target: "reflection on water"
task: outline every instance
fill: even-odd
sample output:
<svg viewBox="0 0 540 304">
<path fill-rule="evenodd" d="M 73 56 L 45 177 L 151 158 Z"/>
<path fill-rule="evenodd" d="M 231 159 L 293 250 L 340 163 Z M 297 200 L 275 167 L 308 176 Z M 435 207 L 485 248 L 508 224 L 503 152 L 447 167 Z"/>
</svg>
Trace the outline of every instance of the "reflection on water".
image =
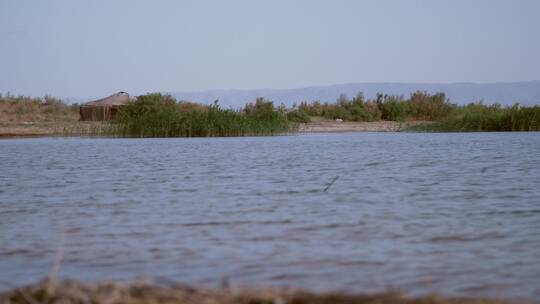
<svg viewBox="0 0 540 304">
<path fill-rule="evenodd" d="M 354 134 L 238 138 L 170 139 L 22 139 L 0 141 L 0 289 L 34 281 L 48 274 L 59 246 L 64 247 L 60 276 L 90 280 L 147 277 L 213 286 L 227 280 L 233 284 L 256 286 L 287 285 L 317 289 L 345 289 L 358 292 L 374 291 L 394 287 L 415 294 L 437 292 L 449 295 L 474 295 L 539 298 L 540 264 L 540 133 L 415 134 L 358 133 Z"/>
</svg>

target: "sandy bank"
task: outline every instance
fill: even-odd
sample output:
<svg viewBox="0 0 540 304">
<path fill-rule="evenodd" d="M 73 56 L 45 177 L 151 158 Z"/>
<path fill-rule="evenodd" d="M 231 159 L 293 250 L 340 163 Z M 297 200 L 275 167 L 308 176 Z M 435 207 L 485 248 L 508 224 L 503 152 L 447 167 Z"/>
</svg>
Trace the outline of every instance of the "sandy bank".
<svg viewBox="0 0 540 304">
<path fill-rule="evenodd" d="M 351 132 L 393 132 L 403 130 L 410 126 L 419 124 L 425 122 L 419 121 L 406 122 L 386 121 L 364 122 L 347 122 L 325 121 L 318 121 L 302 124 L 299 127 L 299 132 L 311 133 L 324 132 L 328 133 Z"/>
<path fill-rule="evenodd" d="M 79 136 L 83 134 L 92 134 L 91 130 L 98 129 L 104 126 L 101 122 L 76 122 L 22 122 L 16 123 L 12 122 L 6 123 L 0 123 L 0 138 L 32 137 L 42 137 L 65 136 Z"/>
<path fill-rule="evenodd" d="M 32 137 L 49 136 L 53 136 L 62 134 L 64 127 L 65 123 L 49 123 L 44 122 L 40 123 L 4 123 L 0 124 L 0 138 L 21 137 Z"/>
<path fill-rule="evenodd" d="M 435 296 L 430 296 L 419 298 L 411 298 L 399 293 L 391 292 L 368 295 L 356 295 L 339 292 L 329 293 L 315 293 L 307 291 L 288 289 L 245 289 L 231 288 L 210 290 L 194 288 L 182 285 L 177 285 L 165 288 L 142 282 L 125 284 L 107 283 L 86 284 L 73 281 L 65 281 L 57 283 L 51 283 L 45 281 L 34 285 L 10 290 L 0 294 L 0 303 L 20 304 L 55 303 L 91 303 L 95 304 L 106 303 L 126 303 L 130 304 L 155 303 L 202 304 L 316 304 L 358 304 L 362 303 L 397 304 L 428 303 L 432 304 L 465 303 L 489 304 L 500 303 L 520 303 L 518 302 L 480 299 L 446 298 Z"/>
</svg>

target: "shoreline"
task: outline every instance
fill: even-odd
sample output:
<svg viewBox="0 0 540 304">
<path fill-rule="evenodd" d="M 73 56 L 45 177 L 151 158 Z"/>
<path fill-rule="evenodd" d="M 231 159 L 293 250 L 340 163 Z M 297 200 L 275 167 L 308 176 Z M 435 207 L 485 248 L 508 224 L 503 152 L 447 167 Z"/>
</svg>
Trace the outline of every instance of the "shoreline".
<svg viewBox="0 0 540 304">
<path fill-rule="evenodd" d="M 400 292 L 390 291 L 379 293 L 349 293 L 345 291 L 317 292 L 303 289 L 287 288 L 238 288 L 234 287 L 210 288 L 199 288 L 181 284 L 174 284 L 164 287 L 145 281 L 135 281 L 124 283 L 105 281 L 94 283 L 88 283 L 72 280 L 57 281 L 53 278 L 49 278 L 37 283 L 0 292 L 0 303 L 21 304 L 54 303 L 128 303 L 132 304 L 159 303 L 193 304 L 197 303 L 220 304 L 344 304 L 365 304 L 369 303 L 392 304 L 408 304 L 419 303 L 442 304 L 478 304 L 531 303 L 527 300 L 494 299 L 477 297 L 445 297 L 434 294 L 425 296 L 410 297 Z"/>
<path fill-rule="evenodd" d="M 96 131 L 108 126 L 106 122 L 94 122 L 66 121 L 64 122 L 54 121 L 52 122 L 40 122 L 0 123 L 0 139 L 21 138 L 64 137 L 73 137 L 86 136 L 96 134 Z"/>
<path fill-rule="evenodd" d="M 73 122 L 21 122 L 19 123 L 0 123 L 0 139 L 7 138 L 16 138 L 20 137 L 24 138 L 31 137 L 52 137 L 64 135 L 67 127 L 75 125 L 76 124 Z"/>
<path fill-rule="evenodd" d="M 85 130 L 105 125 L 99 122 L 22 122 L 20 123 L 0 123 L 0 139 L 19 138 L 44 137 L 80 136 L 84 134 L 76 130 Z M 302 123 L 298 125 L 297 133 L 333 133 L 356 132 L 397 132 L 425 122 L 421 121 L 404 122 L 388 121 L 360 122 L 317 121 L 319 122 Z"/>
<path fill-rule="evenodd" d="M 300 124 L 298 130 L 299 133 L 333 133 L 356 132 L 395 132 L 402 131 L 412 126 L 425 123 L 425 121 L 412 121 L 408 122 L 386 121 L 360 122 L 350 122 L 346 121 L 342 122 L 330 121 L 317 121 L 313 122 Z"/>
</svg>

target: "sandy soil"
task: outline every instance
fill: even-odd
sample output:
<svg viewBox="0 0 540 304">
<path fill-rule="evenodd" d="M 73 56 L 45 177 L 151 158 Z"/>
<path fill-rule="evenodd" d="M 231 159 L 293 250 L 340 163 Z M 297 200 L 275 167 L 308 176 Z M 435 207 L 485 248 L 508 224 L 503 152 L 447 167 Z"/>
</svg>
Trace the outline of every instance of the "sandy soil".
<svg viewBox="0 0 540 304">
<path fill-rule="evenodd" d="M 0 138 L 32 137 L 71 136 L 76 136 L 82 134 L 90 134 L 89 130 L 99 128 L 103 124 L 100 122 L 77 122 L 65 121 L 63 122 L 28 122 L 12 123 L 0 122 Z"/>
<path fill-rule="evenodd" d="M 19 137 L 53 136 L 62 134 L 63 128 L 63 123 L 42 123 L 0 123 L 0 138 Z"/>
<path fill-rule="evenodd" d="M 357 122 L 347 122 L 325 121 L 317 121 L 308 123 L 299 125 L 299 132 L 311 133 L 324 132 L 328 133 L 351 132 L 390 132 L 403 130 L 410 126 L 422 123 L 425 123 L 421 121 L 404 122 L 402 123 L 394 121 Z"/>
</svg>

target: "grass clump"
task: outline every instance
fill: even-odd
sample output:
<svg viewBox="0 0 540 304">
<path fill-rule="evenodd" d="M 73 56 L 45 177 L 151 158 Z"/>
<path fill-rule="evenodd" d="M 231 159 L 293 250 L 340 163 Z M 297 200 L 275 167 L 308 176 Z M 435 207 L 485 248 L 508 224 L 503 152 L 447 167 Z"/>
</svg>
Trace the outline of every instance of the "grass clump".
<svg viewBox="0 0 540 304">
<path fill-rule="evenodd" d="M 222 109 L 216 100 L 213 105 L 207 106 L 183 102 L 178 103 L 175 99 L 168 95 L 154 93 L 137 97 L 136 101 L 129 104 L 122 110 L 111 131 L 111 135 L 133 137 L 196 137 L 231 136 L 274 135 L 291 131 L 291 126 L 287 119 L 285 112 L 275 108 L 272 102 L 258 97 L 257 102 L 246 105 L 244 109 L 238 111 L 230 109 Z"/>
</svg>

